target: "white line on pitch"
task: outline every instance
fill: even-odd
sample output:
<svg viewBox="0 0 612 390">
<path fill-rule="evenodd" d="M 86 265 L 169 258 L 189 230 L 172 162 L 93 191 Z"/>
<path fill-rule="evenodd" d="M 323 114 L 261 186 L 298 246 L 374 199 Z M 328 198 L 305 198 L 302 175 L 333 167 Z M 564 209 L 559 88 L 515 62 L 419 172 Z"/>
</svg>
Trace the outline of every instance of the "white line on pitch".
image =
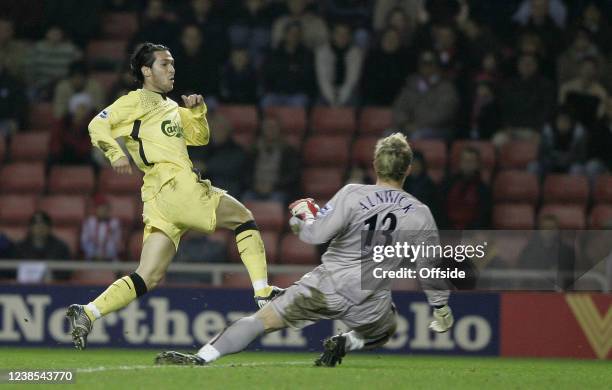
<svg viewBox="0 0 612 390">
<path fill-rule="evenodd" d="M 273 366 L 271 365 L 284 366 L 298 366 L 305 365 L 303 366 L 313 365 L 310 362 L 298 361 L 292 362 L 265 362 L 243 363 L 214 364 L 202 366 L 188 366 L 166 365 L 138 365 L 105 367 L 105 366 L 86 368 L 82 368 L 75 370 L 79 373 L 89 373 L 109 371 L 116 371 L 133 370 L 146 369 L 175 368 L 179 367 L 186 368 L 219 368 L 242 367 Z"/>
</svg>

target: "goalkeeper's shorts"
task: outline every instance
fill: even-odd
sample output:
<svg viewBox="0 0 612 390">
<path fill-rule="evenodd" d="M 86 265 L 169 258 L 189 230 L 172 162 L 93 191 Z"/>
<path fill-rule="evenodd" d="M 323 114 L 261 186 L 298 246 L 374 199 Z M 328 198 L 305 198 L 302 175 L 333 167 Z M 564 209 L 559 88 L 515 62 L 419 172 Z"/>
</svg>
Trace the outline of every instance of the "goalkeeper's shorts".
<svg viewBox="0 0 612 390">
<path fill-rule="evenodd" d="M 347 326 L 361 335 L 366 340 L 388 336 L 394 333 L 397 319 L 396 310 L 388 291 L 380 291 L 359 304 L 354 304 L 334 291 L 331 279 L 321 267 L 317 267 L 311 272 L 305 275 L 297 282 L 285 290 L 283 294 L 272 300 L 269 304 L 288 327 L 299 329 L 314 323 L 322 319 L 335 319 L 340 320 Z"/>
<path fill-rule="evenodd" d="M 143 208 L 143 221 L 145 225 L 143 239 L 144 243 L 155 227 L 165 233 L 173 242 L 177 249 L 181 236 L 188 230 L 194 230 L 208 234 L 214 232 L 216 227 L 216 210 L 225 191 L 211 185 L 210 180 L 201 180 L 192 170 L 182 170 L 174 178 L 165 183 L 155 197 L 145 202 Z"/>
</svg>

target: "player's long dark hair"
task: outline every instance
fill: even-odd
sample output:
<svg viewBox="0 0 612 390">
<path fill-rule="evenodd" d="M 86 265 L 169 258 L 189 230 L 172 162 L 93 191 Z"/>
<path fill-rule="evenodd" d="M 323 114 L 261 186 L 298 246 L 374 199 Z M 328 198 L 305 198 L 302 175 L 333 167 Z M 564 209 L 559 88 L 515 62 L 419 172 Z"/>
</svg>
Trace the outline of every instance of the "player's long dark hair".
<svg viewBox="0 0 612 390">
<path fill-rule="evenodd" d="M 158 51 L 169 51 L 169 48 L 160 44 L 154 44 L 149 42 L 145 42 L 137 46 L 130 59 L 130 68 L 133 76 L 139 85 L 144 84 L 144 76 L 141 70 L 142 66 L 152 67 L 155 60 L 154 53 Z"/>
</svg>

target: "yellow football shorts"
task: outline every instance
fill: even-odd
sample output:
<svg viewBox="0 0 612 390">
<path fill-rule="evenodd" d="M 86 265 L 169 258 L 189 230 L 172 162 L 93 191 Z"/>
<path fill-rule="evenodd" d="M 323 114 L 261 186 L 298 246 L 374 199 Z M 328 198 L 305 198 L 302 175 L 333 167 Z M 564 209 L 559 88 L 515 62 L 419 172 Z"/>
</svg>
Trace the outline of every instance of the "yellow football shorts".
<svg viewBox="0 0 612 390">
<path fill-rule="evenodd" d="M 191 229 L 208 234 L 214 232 L 216 227 L 216 210 L 221 198 L 226 191 L 212 186 L 209 180 L 200 180 L 196 174 L 189 170 L 182 170 L 175 177 L 163 185 L 157 195 L 143 204 L 143 221 L 145 226 L 143 237 L 144 243 L 155 227 L 164 232 L 174 243 L 177 250 L 182 234 Z"/>
</svg>

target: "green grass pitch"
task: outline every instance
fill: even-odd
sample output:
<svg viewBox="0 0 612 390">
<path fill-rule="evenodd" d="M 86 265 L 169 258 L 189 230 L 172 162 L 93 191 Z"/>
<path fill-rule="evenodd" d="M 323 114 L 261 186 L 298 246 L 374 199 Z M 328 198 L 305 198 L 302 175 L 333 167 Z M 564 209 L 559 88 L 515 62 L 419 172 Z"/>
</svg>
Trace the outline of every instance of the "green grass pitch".
<svg viewBox="0 0 612 390">
<path fill-rule="evenodd" d="M 284 353 L 250 352 L 228 356 L 207 367 L 188 367 L 154 366 L 152 362 L 158 350 L 127 350 L 93 349 L 82 351 L 63 349 L 0 348 L 0 369 L 76 369 L 76 384 L 66 387 L 70 389 L 185 389 L 189 388 L 212 389 L 368 389 L 372 390 L 393 389 L 561 389 L 610 389 L 612 382 L 612 365 L 609 361 L 451 357 L 425 356 L 399 356 L 368 354 L 354 354 L 347 357 L 341 366 L 334 368 L 313 367 L 312 363 L 317 353 Z M 3 383 L 0 388 L 18 388 Z"/>
</svg>

